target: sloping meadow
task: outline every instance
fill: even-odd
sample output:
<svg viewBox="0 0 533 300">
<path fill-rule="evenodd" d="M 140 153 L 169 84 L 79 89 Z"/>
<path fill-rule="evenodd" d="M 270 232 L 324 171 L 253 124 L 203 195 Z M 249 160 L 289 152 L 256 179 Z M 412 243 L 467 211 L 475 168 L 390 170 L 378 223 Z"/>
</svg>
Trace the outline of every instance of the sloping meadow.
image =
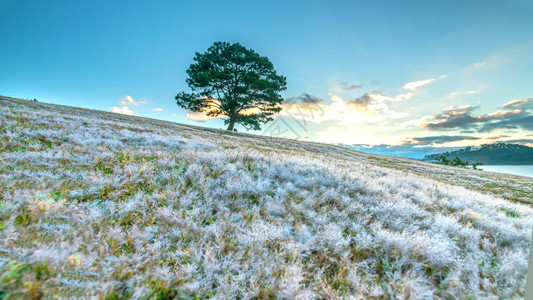
<svg viewBox="0 0 533 300">
<path fill-rule="evenodd" d="M 0 100 L 0 294 L 17 297 L 73 297 L 126 298 L 181 297 L 250 298 L 385 298 L 416 299 L 433 297 L 454 299 L 523 297 L 533 221 L 533 211 L 530 207 L 400 171 L 376 166 L 368 157 L 353 151 L 341 158 L 338 148 L 210 130 L 205 130 L 154 120 L 12 99 Z"/>
</svg>

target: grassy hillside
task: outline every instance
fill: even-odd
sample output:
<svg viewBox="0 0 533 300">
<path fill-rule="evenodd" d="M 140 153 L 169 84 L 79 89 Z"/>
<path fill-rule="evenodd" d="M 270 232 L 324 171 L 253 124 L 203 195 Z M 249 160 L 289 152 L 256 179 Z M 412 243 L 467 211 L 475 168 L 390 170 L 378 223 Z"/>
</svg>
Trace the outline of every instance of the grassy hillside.
<svg viewBox="0 0 533 300">
<path fill-rule="evenodd" d="M 16 297 L 43 296 L 119 298 L 192 297 L 232 297 L 333 298 L 337 296 L 353 296 L 361 298 L 440 298 L 521 297 L 524 292 L 531 231 L 533 227 L 532 178 L 460 169 L 404 159 L 365 154 L 340 147 L 226 132 L 160 121 L 2 97 L 0 103 L 0 293 Z"/>
</svg>

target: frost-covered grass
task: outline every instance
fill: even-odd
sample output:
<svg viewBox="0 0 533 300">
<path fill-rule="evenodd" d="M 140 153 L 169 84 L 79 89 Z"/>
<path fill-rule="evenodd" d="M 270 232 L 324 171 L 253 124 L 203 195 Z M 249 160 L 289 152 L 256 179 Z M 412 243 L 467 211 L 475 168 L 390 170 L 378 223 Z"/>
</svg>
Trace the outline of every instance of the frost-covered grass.
<svg viewBox="0 0 533 300">
<path fill-rule="evenodd" d="M 0 102 L 0 291 L 14 297 L 44 297 L 151 298 L 161 297 L 268 298 L 333 298 L 337 297 L 418 299 L 423 298 L 504 298 L 523 297 L 533 218 L 531 206 L 477 192 L 471 178 L 483 178 L 474 171 L 455 172 L 456 184 L 470 186 L 471 190 L 434 180 L 440 173 L 429 164 L 368 155 L 338 147 L 202 129 L 154 120 L 4 98 Z M 528 203 L 531 183 L 526 177 L 494 177 L 504 194 L 507 181 L 511 189 L 521 191 L 525 196 L 518 200 Z"/>
</svg>

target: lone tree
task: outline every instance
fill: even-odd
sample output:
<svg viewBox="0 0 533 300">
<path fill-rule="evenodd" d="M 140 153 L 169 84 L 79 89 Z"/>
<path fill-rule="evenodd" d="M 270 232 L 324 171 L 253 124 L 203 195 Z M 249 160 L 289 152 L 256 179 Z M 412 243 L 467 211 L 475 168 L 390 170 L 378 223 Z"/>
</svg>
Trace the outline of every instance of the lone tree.
<svg viewBox="0 0 533 300">
<path fill-rule="evenodd" d="M 209 116 L 217 117 L 222 116 L 226 117 L 224 122 L 228 125 L 227 130 L 233 131 L 235 124 L 240 124 L 247 129 L 260 130 L 260 124 L 273 120 L 272 115 L 281 111 L 281 104 L 283 100 L 279 93 L 286 89 L 286 78 L 277 74 L 273 65 L 267 57 L 261 56 L 251 49 L 247 49 L 239 43 L 215 42 L 204 54 L 195 53 L 194 62 L 187 70 L 188 77 L 186 81 L 193 93 L 182 92 L 178 93 L 175 98 L 179 106 L 195 112 L 204 112 Z"/>
</svg>

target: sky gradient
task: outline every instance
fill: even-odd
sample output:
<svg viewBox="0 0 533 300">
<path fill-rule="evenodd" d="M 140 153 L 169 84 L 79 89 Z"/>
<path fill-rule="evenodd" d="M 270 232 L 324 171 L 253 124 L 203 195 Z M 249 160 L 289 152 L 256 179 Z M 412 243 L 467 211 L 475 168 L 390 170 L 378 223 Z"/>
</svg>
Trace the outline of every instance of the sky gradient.
<svg viewBox="0 0 533 300">
<path fill-rule="evenodd" d="M 0 0 L 0 35 L 2 39 L 0 50 L 0 94 L 60 104 L 125 113 L 189 124 L 225 129 L 222 121 L 184 111 L 175 104 L 174 96 L 181 90 L 188 91 L 185 71 L 191 63 L 195 52 L 203 52 L 215 41 L 238 42 L 270 58 L 279 74 L 287 77 L 287 90 L 281 94 L 287 99 L 285 109 L 274 122 L 264 125 L 261 133 L 320 142 L 365 145 L 376 148 L 400 149 L 454 147 L 504 141 L 533 145 L 533 1 L 363 1 L 229 1 L 30 1 Z"/>
</svg>

